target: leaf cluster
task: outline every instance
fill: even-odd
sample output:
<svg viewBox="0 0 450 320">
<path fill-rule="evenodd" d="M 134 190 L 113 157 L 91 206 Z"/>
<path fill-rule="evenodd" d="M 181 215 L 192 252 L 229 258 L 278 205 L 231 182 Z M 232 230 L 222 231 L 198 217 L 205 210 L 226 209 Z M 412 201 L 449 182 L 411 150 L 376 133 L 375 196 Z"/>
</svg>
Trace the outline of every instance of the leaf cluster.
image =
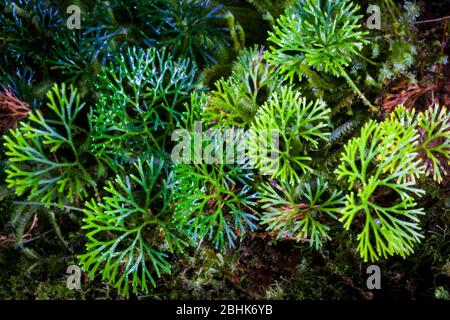
<svg viewBox="0 0 450 320">
<path fill-rule="evenodd" d="M 260 169 L 272 177 L 288 183 L 294 185 L 300 182 L 300 175 L 313 171 L 309 163 L 312 159 L 309 155 L 310 151 L 318 149 L 320 141 L 326 141 L 330 134 L 328 127 L 330 109 L 322 101 L 318 100 L 309 102 L 291 87 L 282 86 L 279 93 L 275 92 L 262 107 L 251 126 L 251 134 L 249 140 L 249 156 L 255 163 L 255 168 Z"/>
<path fill-rule="evenodd" d="M 341 163 L 336 170 L 337 178 L 346 182 L 350 192 L 346 197 L 345 207 L 342 212 L 340 220 L 346 230 L 355 225 L 359 232 L 357 238 L 359 243 L 357 248 L 364 260 L 376 260 L 381 256 L 386 257 L 394 254 L 407 255 L 413 252 L 413 246 L 421 239 L 419 221 L 419 216 L 424 214 L 423 209 L 416 208 L 416 198 L 425 192 L 417 186 L 416 178 L 424 172 L 423 166 L 417 156 L 418 133 L 414 128 L 410 127 L 405 128 L 401 123 L 394 121 L 387 121 L 380 124 L 374 121 L 370 121 L 362 128 L 360 136 L 351 140 L 344 148 L 341 159 Z"/>
<path fill-rule="evenodd" d="M 92 111 L 89 117 L 90 123 L 93 131 L 92 135 L 93 141 L 92 149 L 98 158 L 102 159 L 113 168 L 129 162 L 139 156 L 145 158 L 155 154 L 161 154 L 167 146 L 166 138 L 180 120 L 182 104 L 189 99 L 189 95 L 195 88 L 196 83 L 195 76 L 197 68 L 185 59 L 176 60 L 164 50 L 129 48 L 126 54 L 118 56 L 115 62 L 99 75 L 96 87 L 99 93 L 98 103 Z"/>
<path fill-rule="evenodd" d="M 227 145 L 231 145 L 236 148 L 232 155 L 233 159 L 242 153 L 239 149 L 240 143 L 243 138 L 241 132 L 231 129 L 221 133 L 217 131 L 210 141 L 209 147 L 205 147 L 205 151 L 215 155 L 214 162 L 210 163 L 202 159 L 198 161 L 194 158 L 194 162 L 176 164 L 173 171 L 171 186 L 175 202 L 174 222 L 181 228 L 185 228 L 192 236 L 193 240 L 198 243 L 204 239 L 209 240 L 218 248 L 222 250 L 228 247 L 235 247 L 237 240 L 243 238 L 248 231 L 254 231 L 257 227 L 257 220 L 255 208 L 258 196 L 252 186 L 255 176 L 251 167 L 245 157 L 237 163 L 228 163 L 226 154 L 221 149 L 227 140 Z"/>
<path fill-rule="evenodd" d="M 156 279 L 163 275 L 171 272 L 171 264 L 169 254 L 182 253 L 188 243 L 184 234 L 170 223 L 171 213 L 171 196 L 166 187 L 164 181 L 163 163 L 153 159 L 143 162 L 139 160 L 133 166 L 133 172 L 123 177 L 119 176 L 113 181 L 109 181 L 105 189 L 108 195 L 103 197 L 101 203 L 93 200 L 86 203 L 83 229 L 87 231 L 87 237 L 86 252 L 79 257 L 81 264 L 91 278 L 100 273 L 103 280 L 112 283 L 119 293 L 128 296 L 130 282 L 135 294 L 140 290 L 145 293 L 149 293 L 148 282 L 156 287 Z"/>
<path fill-rule="evenodd" d="M 9 158 L 10 168 L 6 170 L 7 176 L 6 182 L 10 188 L 14 188 L 17 195 L 26 195 L 29 200 L 43 202 L 48 207 L 54 200 L 61 206 L 65 203 L 74 203 L 86 197 L 90 189 L 97 185 L 86 168 L 86 158 L 82 155 L 87 152 L 87 146 L 80 146 L 79 141 L 86 138 L 86 131 L 77 125 L 76 120 L 85 105 L 81 101 L 76 89 L 71 85 L 68 89 L 64 84 L 60 86 L 55 85 L 47 95 L 48 102 L 47 107 L 51 114 L 45 118 L 40 110 L 30 114 L 29 122 L 20 123 L 19 128 L 10 131 L 9 135 L 5 136 L 6 154 Z"/>
<path fill-rule="evenodd" d="M 342 192 L 336 190 L 330 191 L 330 184 L 322 178 L 318 178 L 312 183 L 307 182 L 301 185 L 294 187 L 285 183 L 275 184 L 264 183 L 260 188 L 262 209 L 264 209 L 261 219 L 261 225 L 267 225 L 266 230 L 277 233 L 276 239 L 286 239 L 293 238 L 297 241 L 309 241 L 311 247 L 319 250 L 322 246 L 324 241 L 332 239 L 329 233 L 330 228 L 329 226 L 330 222 L 337 219 L 336 214 L 339 214 L 344 203 L 344 197 L 342 197 Z"/>
</svg>

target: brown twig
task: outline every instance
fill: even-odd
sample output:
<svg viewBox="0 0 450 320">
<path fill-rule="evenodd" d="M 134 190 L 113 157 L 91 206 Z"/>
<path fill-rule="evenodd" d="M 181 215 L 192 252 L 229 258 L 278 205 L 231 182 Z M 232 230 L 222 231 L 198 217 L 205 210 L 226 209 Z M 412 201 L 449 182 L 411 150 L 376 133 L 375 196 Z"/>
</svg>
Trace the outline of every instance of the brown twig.
<svg viewBox="0 0 450 320">
<path fill-rule="evenodd" d="M 419 24 L 435 22 L 443 21 L 449 19 L 450 19 L 450 16 L 447 16 L 443 17 L 434 19 L 426 20 L 414 22 L 414 24 Z"/>
</svg>

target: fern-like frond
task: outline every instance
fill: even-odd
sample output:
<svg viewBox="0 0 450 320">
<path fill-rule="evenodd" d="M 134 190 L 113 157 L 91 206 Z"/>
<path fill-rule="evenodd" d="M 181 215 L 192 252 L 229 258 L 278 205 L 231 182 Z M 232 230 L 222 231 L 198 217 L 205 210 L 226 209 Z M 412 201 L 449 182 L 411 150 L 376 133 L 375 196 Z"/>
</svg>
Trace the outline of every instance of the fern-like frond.
<svg viewBox="0 0 450 320">
<path fill-rule="evenodd" d="M 388 121 L 380 124 L 374 121 L 370 121 L 362 128 L 360 136 L 351 140 L 346 146 L 341 158 L 341 163 L 336 171 L 339 180 L 344 180 L 348 183 L 350 192 L 347 196 L 345 208 L 340 219 L 346 230 L 357 224 L 359 232 L 357 238 L 359 242 L 358 250 L 365 261 L 376 260 L 380 257 L 397 254 L 405 256 L 413 252 L 413 246 L 421 239 L 418 215 L 423 214 L 423 210 L 416 208 L 415 197 L 421 195 L 425 192 L 416 186 L 415 178 L 423 173 L 423 167 L 417 157 L 416 149 L 419 135 L 413 127 L 404 127 L 400 123 Z"/>
<path fill-rule="evenodd" d="M 255 164 L 255 168 L 262 170 L 273 178 L 285 181 L 292 185 L 300 181 L 299 174 L 313 171 L 308 163 L 312 160 L 307 151 L 318 149 L 320 141 L 326 141 L 329 135 L 328 126 L 330 109 L 320 100 L 308 102 L 300 94 L 289 87 L 282 87 L 279 93 L 275 92 L 266 104 L 262 106 L 252 125 L 248 142 L 249 148 L 248 154 Z"/>
<path fill-rule="evenodd" d="M 238 156 L 243 154 L 241 148 L 244 137 L 242 132 L 229 129 L 223 132 L 216 130 L 208 145 L 204 145 L 204 150 L 215 157 L 212 162 L 205 161 L 205 156 L 199 161 L 194 159 L 193 163 L 179 163 L 173 169 L 172 180 L 171 184 L 176 202 L 174 220 L 179 227 L 187 230 L 191 235 L 194 241 L 198 242 L 204 239 L 212 242 L 216 248 L 223 249 L 235 246 L 238 239 L 244 237 L 247 231 L 256 229 L 257 218 L 254 209 L 256 203 L 257 195 L 252 186 L 254 179 L 254 172 L 245 157 L 238 161 Z M 224 143 L 233 146 L 233 164 L 228 163 L 229 152 L 222 150 Z"/>
<path fill-rule="evenodd" d="M 60 206 L 67 202 L 71 203 L 82 199 L 88 195 L 88 190 L 96 184 L 85 168 L 81 155 L 83 151 L 83 146 L 79 145 L 77 140 L 84 130 L 76 125 L 75 121 L 84 106 L 75 88 L 71 86 L 67 89 L 63 83 L 59 88 L 56 84 L 47 95 L 49 101 L 47 105 L 49 117 L 45 117 L 40 110 L 31 114 L 27 123 L 21 123 L 18 129 L 10 131 L 5 138 L 6 155 L 9 157 L 10 167 L 7 171 L 8 176 L 6 180 L 10 188 L 14 188 L 17 195 L 26 195 L 29 200 L 44 202 L 48 206 L 52 201 L 57 201 Z"/>
<path fill-rule="evenodd" d="M 130 174 L 124 177 L 118 176 L 104 188 L 107 194 L 100 203 L 93 200 L 86 203 L 84 223 L 82 228 L 87 231 L 86 253 L 79 256 L 80 264 L 88 273 L 89 277 L 93 278 L 96 274 L 101 274 L 102 279 L 112 284 L 123 296 L 128 296 L 130 284 L 134 293 L 141 291 L 145 293 L 149 291 L 148 283 L 156 287 L 156 279 L 163 274 L 172 272 L 168 254 L 181 253 L 188 244 L 181 232 L 171 224 L 171 196 L 164 184 L 162 168 L 163 163 L 151 159 L 144 162 L 139 160 L 133 167 L 136 173 Z"/>
<path fill-rule="evenodd" d="M 295 7 L 286 11 L 278 20 L 278 24 L 270 34 L 269 39 L 273 44 L 265 56 L 271 64 L 278 68 L 280 73 L 292 83 L 295 75 L 301 80 L 304 75 L 309 77 L 314 76 L 312 83 L 320 83 L 320 77 L 314 73 L 312 69 L 320 73 L 330 74 L 336 77 L 344 77 L 351 87 L 367 106 L 376 109 L 363 94 L 348 74 L 345 68 L 349 66 L 354 56 L 359 56 L 362 49 L 368 42 L 365 38 L 367 32 L 361 30 L 359 22 L 362 16 L 357 14 L 360 7 L 349 0 L 330 1 L 318 0 L 298 0 Z"/>
<path fill-rule="evenodd" d="M 196 68 L 187 60 L 174 60 L 165 50 L 159 51 L 153 48 L 146 50 L 133 48 L 128 50 L 127 54 L 120 55 L 99 77 L 97 87 L 99 94 L 99 102 L 89 117 L 93 132 L 93 152 L 101 159 L 108 163 L 113 169 L 139 156 L 145 159 L 153 154 L 160 154 L 165 152 L 167 135 L 173 130 L 180 119 L 183 103 L 189 99 L 189 95 L 195 88 L 195 80 Z"/>
<path fill-rule="evenodd" d="M 240 126 L 246 128 L 250 125 L 260 107 L 267 99 L 276 86 L 279 81 L 276 76 L 272 76 L 272 71 L 268 64 L 263 58 L 263 49 L 256 47 L 245 50 L 233 66 L 232 75 L 227 79 L 221 79 L 215 84 L 216 88 L 210 94 L 210 102 L 204 113 L 203 119 L 207 122 L 216 126 Z"/>
<path fill-rule="evenodd" d="M 326 224 L 331 220 L 336 219 L 336 215 L 342 209 L 344 202 L 344 197 L 341 196 L 342 193 L 336 190 L 330 191 L 328 182 L 318 178 L 314 183 L 306 183 L 296 188 L 285 183 L 275 184 L 263 184 L 260 189 L 262 207 L 265 211 L 262 215 L 261 224 L 267 225 L 266 230 L 277 232 L 277 240 L 286 237 L 293 237 L 300 241 L 308 240 L 312 248 L 319 250 L 322 246 L 324 241 L 331 239 L 328 233 L 330 227 Z"/>
</svg>

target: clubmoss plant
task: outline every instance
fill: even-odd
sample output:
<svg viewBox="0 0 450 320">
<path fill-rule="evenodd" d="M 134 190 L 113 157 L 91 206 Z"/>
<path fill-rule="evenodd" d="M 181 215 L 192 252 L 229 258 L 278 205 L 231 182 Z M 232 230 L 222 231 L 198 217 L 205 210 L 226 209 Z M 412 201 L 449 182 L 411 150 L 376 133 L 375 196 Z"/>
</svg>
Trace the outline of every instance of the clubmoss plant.
<svg viewBox="0 0 450 320">
<path fill-rule="evenodd" d="M 262 104 L 266 101 L 275 88 L 279 81 L 273 75 L 272 69 L 263 58 L 263 48 L 255 47 L 245 50 L 234 64 L 231 76 L 227 79 L 223 78 L 216 82 L 215 88 L 210 95 L 210 100 L 204 113 L 203 117 L 205 121 L 212 125 L 221 126 L 239 126 L 245 128 L 249 127 Z"/>
<path fill-rule="evenodd" d="M 341 158 L 341 163 L 336 170 L 337 178 L 346 182 L 350 192 L 346 197 L 346 203 L 339 219 L 347 230 L 352 227 L 358 230 L 358 250 L 362 258 L 366 261 L 374 261 L 382 257 L 386 258 L 390 255 L 398 254 L 404 257 L 413 252 L 414 245 L 423 237 L 420 233 L 419 216 L 424 214 L 423 209 L 416 207 L 416 197 L 423 195 L 424 191 L 417 186 L 416 178 L 425 172 L 421 161 L 417 159 L 417 148 L 419 135 L 413 127 L 405 127 L 397 121 L 387 121 L 380 124 L 375 121 L 370 121 L 362 128 L 360 136 L 351 140 L 346 146 Z"/>
<path fill-rule="evenodd" d="M 344 203 L 344 197 L 341 196 L 343 193 L 336 190 L 330 191 L 330 185 L 322 179 L 317 179 L 312 183 L 306 183 L 297 187 L 293 187 L 285 183 L 266 183 L 261 186 L 260 190 L 262 207 L 264 210 L 260 223 L 267 226 L 265 230 L 277 233 L 277 239 L 290 238 L 294 238 L 298 241 L 309 241 L 311 247 L 319 250 L 322 246 L 324 241 L 331 240 L 329 233 L 330 228 L 327 224 L 329 221 L 337 219 L 336 214 L 338 214 L 342 208 Z"/>
<path fill-rule="evenodd" d="M 193 240 L 198 243 L 203 240 L 211 241 L 216 248 L 223 250 L 228 247 L 235 247 L 237 240 L 243 238 L 248 231 L 253 231 L 257 228 L 256 203 L 258 196 L 252 185 L 255 175 L 245 156 L 239 160 L 238 155 L 243 154 L 239 149 L 243 138 L 242 133 L 231 128 L 222 132 L 217 130 L 211 138 L 210 143 L 204 150 L 213 155 L 212 162 L 204 161 L 205 157 L 199 161 L 195 160 L 190 164 L 180 163 L 175 165 L 171 183 L 176 205 L 175 209 L 174 220 L 179 227 L 185 229 L 190 233 Z M 236 148 L 232 158 L 239 161 L 229 163 L 226 151 L 221 150 L 226 141 Z"/>
<path fill-rule="evenodd" d="M 420 136 L 417 148 L 418 156 L 422 161 L 425 166 L 425 171 L 426 175 L 431 175 L 436 182 L 441 183 L 448 172 L 450 153 L 450 125 L 449 121 L 450 115 L 446 107 L 442 107 L 435 105 L 428 108 L 423 112 L 416 113 L 414 109 L 408 110 L 403 106 L 398 106 L 390 116 L 393 121 L 398 121 L 404 126 L 416 128 Z"/>
<path fill-rule="evenodd" d="M 29 122 L 22 122 L 16 130 L 12 130 L 5 137 L 6 154 L 9 158 L 10 168 L 6 170 L 8 187 L 13 188 L 18 196 L 25 195 L 28 200 L 41 202 L 48 206 L 53 202 L 57 202 L 61 206 L 65 203 L 74 203 L 86 197 L 91 189 L 96 187 L 96 183 L 88 170 L 85 162 L 89 153 L 88 148 L 89 140 L 86 140 L 86 130 L 77 125 L 76 120 L 85 105 L 81 100 L 76 90 L 72 85 L 68 88 L 64 84 L 60 86 L 54 85 L 53 89 L 47 94 L 47 111 L 50 115 L 44 116 L 40 110 L 30 113 Z M 80 143 L 84 139 L 85 143 Z"/>
<path fill-rule="evenodd" d="M 195 80 L 196 68 L 187 60 L 175 60 L 165 50 L 129 48 L 126 54 L 120 55 L 99 77 L 97 87 L 99 94 L 99 102 L 93 110 L 89 118 L 93 132 L 93 152 L 113 169 L 131 161 L 138 156 L 144 159 L 154 154 L 165 155 L 167 144 L 167 137 L 175 128 L 176 124 L 180 119 L 183 103 L 189 99 L 189 93 L 195 89 Z"/>
<path fill-rule="evenodd" d="M 172 209 L 171 194 L 165 185 L 163 163 L 155 159 L 150 159 L 145 161 L 138 160 L 132 167 L 135 172 L 124 177 L 119 176 L 113 181 L 109 181 L 105 189 L 107 196 L 103 197 L 102 202 L 97 202 L 93 199 L 87 202 L 84 211 L 86 215 L 83 220 L 83 228 L 87 233 L 86 253 L 79 256 L 81 266 L 87 271 L 90 279 L 99 273 L 104 281 L 111 283 L 123 296 L 128 296 L 130 284 L 135 295 L 139 290 L 145 293 L 149 293 L 149 283 L 156 287 L 156 280 L 163 274 L 171 273 L 171 264 L 169 254 L 182 253 L 188 243 L 184 234 L 170 222 Z"/>
<path fill-rule="evenodd" d="M 315 76 L 312 70 L 331 74 L 336 77 L 344 77 L 355 92 L 368 107 L 375 109 L 373 105 L 364 95 L 348 74 L 345 68 L 349 66 L 352 61 L 352 56 L 361 56 L 360 51 L 368 42 L 365 38 L 367 32 L 362 31 L 359 22 L 362 16 L 357 14 L 360 7 L 349 0 L 332 1 L 310 0 L 298 1 L 293 9 L 289 9 L 285 14 L 278 19 L 278 24 L 270 34 L 269 39 L 273 44 L 266 55 L 271 65 L 278 67 L 281 73 L 292 82 L 296 74 L 301 80 L 304 75 Z"/>
<path fill-rule="evenodd" d="M 313 172 L 309 163 L 312 159 L 308 153 L 318 148 L 320 141 L 327 141 L 329 134 L 328 125 L 330 109 L 322 101 L 318 100 L 309 102 L 291 87 L 282 86 L 279 93 L 275 92 L 261 108 L 251 126 L 251 134 L 248 141 L 249 148 L 248 155 L 254 162 L 255 168 L 263 170 L 273 178 L 285 181 L 292 185 L 300 182 L 300 173 Z M 266 155 L 276 155 L 270 157 Z"/>
</svg>

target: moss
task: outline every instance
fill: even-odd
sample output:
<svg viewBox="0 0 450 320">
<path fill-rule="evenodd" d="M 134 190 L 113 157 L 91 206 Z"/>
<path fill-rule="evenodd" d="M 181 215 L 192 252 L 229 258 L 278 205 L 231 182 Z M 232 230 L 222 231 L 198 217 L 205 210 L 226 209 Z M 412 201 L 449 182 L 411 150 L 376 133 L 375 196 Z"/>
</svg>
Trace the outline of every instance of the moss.
<svg viewBox="0 0 450 320">
<path fill-rule="evenodd" d="M 93 2 L 75 1 L 83 6 L 83 30 L 73 32 L 63 28 L 66 5 L 70 2 L 52 1 L 21 1 L 27 14 L 20 19 L 14 17 L 11 10 L 0 11 L 1 29 L 0 54 L 0 91 L 10 89 L 53 126 L 55 118 L 46 106 L 45 94 L 54 83 L 76 87 L 86 105 L 73 124 L 74 147 L 80 146 L 79 161 L 97 185 L 88 192 L 98 202 L 107 193 L 101 188 L 119 172 L 125 175 L 130 174 L 129 163 L 137 163 L 147 142 L 143 139 L 141 143 L 126 133 L 158 132 L 156 140 L 171 148 L 170 136 L 184 110 L 181 102 L 174 107 L 172 116 L 152 113 L 156 120 L 148 127 L 145 118 L 149 115 L 139 108 L 153 99 L 152 93 L 160 79 L 135 91 L 137 84 L 142 85 L 141 71 L 131 75 L 123 69 L 123 88 L 94 88 L 99 75 L 117 77 L 116 66 L 110 63 L 129 47 L 167 49 L 176 55 L 189 56 L 197 62 L 192 78 L 192 90 L 205 91 L 205 97 L 211 98 L 215 81 L 237 73 L 236 82 L 230 84 L 230 96 L 259 88 L 260 94 L 254 94 L 254 105 L 243 103 L 236 109 L 249 108 L 253 117 L 259 106 L 284 84 L 279 73 L 280 65 L 266 67 L 263 52 L 270 52 L 275 44 L 268 41 L 268 34 L 287 5 L 298 0 L 220 0 L 204 1 L 208 8 L 191 7 L 192 1 L 139 1 L 138 16 L 126 7 L 130 0 L 111 0 L 114 5 L 105 16 L 103 7 Z M 424 236 L 407 259 L 399 257 L 381 258 L 377 263 L 382 273 L 382 289 L 371 291 L 366 286 L 368 263 L 364 263 L 356 250 L 358 242 L 355 230 L 368 224 L 356 214 L 350 230 L 344 231 L 340 221 L 329 219 L 329 239 L 324 239 L 322 247 L 312 250 L 308 241 L 300 236 L 297 242 L 286 238 L 279 240 L 259 224 L 241 240 L 235 241 L 236 248 L 219 251 L 205 241 L 199 241 L 182 255 L 167 255 L 172 273 L 164 275 L 145 295 L 138 290 L 130 299 L 348 299 L 360 300 L 381 299 L 450 299 L 450 184 L 445 177 L 440 185 L 430 178 L 419 178 L 417 183 L 426 193 L 414 199 L 425 212 L 418 223 Z M 444 5 L 425 1 L 394 7 L 395 1 L 375 0 L 357 0 L 362 15 L 369 4 L 378 4 L 382 9 L 382 30 L 367 30 L 369 43 L 357 55 L 347 56 L 352 63 L 339 78 L 322 71 L 322 59 L 309 61 L 311 67 L 299 66 L 306 77 L 294 74 L 292 88 L 308 100 L 323 99 L 331 111 L 328 122 L 332 135 L 318 150 L 305 152 L 304 156 L 312 157 L 310 174 L 298 171 L 300 184 L 320 176 L 330 183 L 330 191 L 348 188 L 333 174 L 346 143 L 358 135 L 367 121 L 383 122 L 400 103 L 420 113 L 436 102 L 446 106 L 450 98 L 450 89 L 446 84 L 450 75 L 445 38 L 448 28 L 448 22 L 413 24 L 414 19 L 425 20 L 442 16 Z M 99 275 L 90 280 L 83 273 L 80 291 L 69 290 L 66 285 L 67 267 L 77 263 L 79 256 L 86 253 L 87 231 L 83 229 L 84 203 L 70 187 L 61 207 L 52 204 L 45 208 L 37 195 L 32 198 L 29 190 L 22 195 L 14 195 L 15 190 L 7 187 L 5 169 L 9 166 L 2 141 L 0 145 L 0 299 L 124 299 L 111 284 L 104 282 Z M 144 121 L 131 129 L 121 122 L 113 129 L 128 142 L 112 151 L 127 155 L 127 163 L 120 167 L 113 160 L 108 167 L 91 149 L 93 144 L 89 116 L 104 93 L 112 98 L 104 107 L 109 112 L 115 100 L 130 100 L 130 115 Z M 212 118 L 202 118 L 204 126 L 243 125 L 223 113 L 222 107 L 207 99 L 207 105 L 191 112 L 201 113 L 204 107 L 212 112 Z M 73 161 L 70 149 L 58 143 L 52 149 L 53 133 L 51 129 L 48 144 L 37 146 L 44 151 L 43 157 L 60 164 Z M 237 72 L 234 60 L 243 50 L 244 39 L 247 47 L 255 46 L 246 62 L 246 72 Z M 256 192 L 259 185 L 276 183 L 255 171 L 255 181 L 238 182 Z M 20 163 L 32 177 L 45 167 L 35 163 L 33 154 Z M 160 89 L 176 93 L 177 99 L 189 102 L 188 92 L 176 85 Z M 43 186 L 63 177 L 62 171 L 32 181 Z M 264 209 L 259 194 L 250 212 L 260 219 Z M 143 218 L 164 206 L 152 202 L 142 210 Z M 377 107 L 371 111 L 356 98 L 363 93 Z M 383 189 L 375 189 L 381 205 L 391 204 Z M 103 130 L 100 147 L 110 144 L 110 130 Z M 164 205 L 168 217 L 173 214 L 175 203 Z M 185 172 L 187 189 L 191 190 L 192 175 Z M 136 103 L 129 95 L 132 91 L 146 103 Z M 156 232 L 148 237 L 152 243 L 161 237 L 162 233 Z M 146 198 L 141 191 L 131 194 L 139 201 Z M 163 170 L 168 178 L 173 168 L 167 163 Z M 176 67 L 166 75 L 171 79 L 180 69 Z M 100 72 L 108 65 L 112 65 L 110 75 Z M 355 184 L 355 194 L 364 188 L 363 184 Z M 204 16 L 221 3 L 223 8 Z M 36 141 L 42 140 L 41 131 L 37 129 Z M 277 49 L 284 51 L 287 45 L 283 41 Z M 155 66 L 147 70 L 150 75 L 160 67 Z M 189 209 L 198 198 L 184 204 Z M 112 120 L 106 115 L 100 126 Z M 175 10 L 183 2 L 189 7 Z M 10 142 L 13 149 L 21 147 L 15 142 Z M 29 198 L 34 203 L 18 204 Z M 304 50 L 309 51 L 311 43 L 305 43 Z M 125 184 L 138 182 L 129 177 Z M 117 64 L 130 58 L 125 54 Z M 313 208 L 318 220 L 324 218 Z M 236 230 L 237 238 L 242 238 L 242 231 Z M 0 111 L 0 119 L 7 119 L 5 114 Z M 205 188 L 218 179 L 210 179 Z M 274 208 L 274 201 L 268 201 L 268 206 Z M 221 174 L 225 181 L 231 174 Z M 289 212 L 293 205 L 282 208 Z M 190 20 L 193 28 L 185 28 Z M 312 30 L 310 40 L 317 35 Z M 22 177 L 19 182 L 28 186 Z M 210 205 L 219 205 L 211 199 Z"/>
</svg>

